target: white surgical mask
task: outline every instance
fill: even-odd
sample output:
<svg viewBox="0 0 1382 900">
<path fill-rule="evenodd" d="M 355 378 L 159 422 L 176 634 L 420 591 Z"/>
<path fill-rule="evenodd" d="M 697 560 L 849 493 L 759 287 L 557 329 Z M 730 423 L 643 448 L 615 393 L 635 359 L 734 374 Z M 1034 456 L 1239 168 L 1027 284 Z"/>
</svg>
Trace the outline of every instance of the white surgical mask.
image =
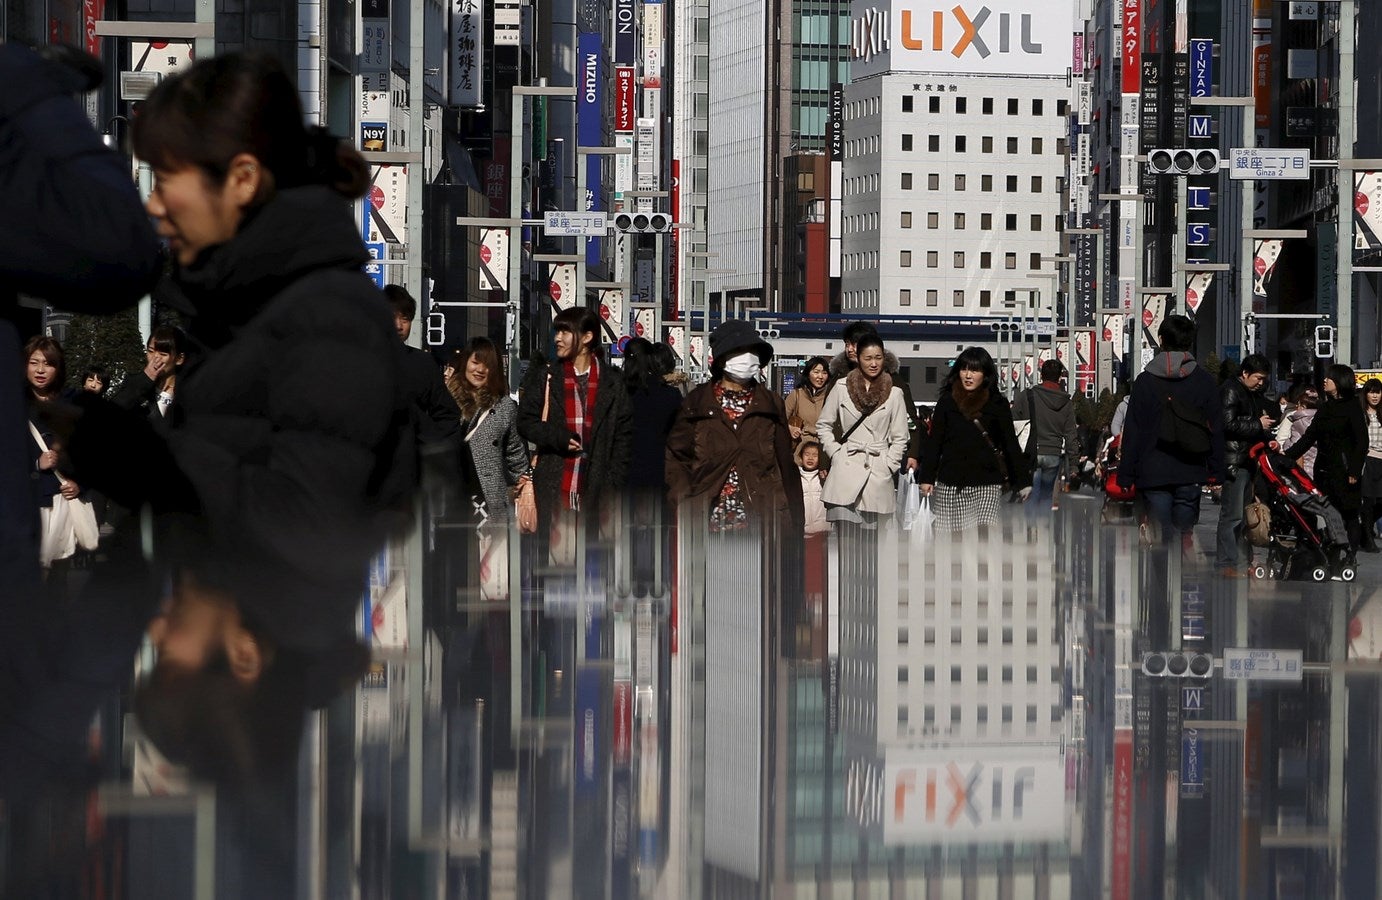
<svg viewBox="0 0 1382 900">
<path fill-rule="evenodd" d="M 733 357 L 724 364 L 724 371 L 727 376 L 738 383 L 747 384 L 755 380 L 761 367 L 756 355 L 752 353 L 746 353 Z"/>
</svg>

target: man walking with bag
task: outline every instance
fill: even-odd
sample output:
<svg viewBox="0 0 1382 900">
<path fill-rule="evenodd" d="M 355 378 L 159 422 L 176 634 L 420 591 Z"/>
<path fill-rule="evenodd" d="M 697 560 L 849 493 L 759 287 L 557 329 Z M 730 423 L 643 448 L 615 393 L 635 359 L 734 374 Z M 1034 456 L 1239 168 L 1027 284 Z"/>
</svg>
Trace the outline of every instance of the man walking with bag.
<svg viewBox="0 0 1382 900">
<path fill-rule="evenodd" d="M 1242 540 L 1244 514 L 1254 476 L 1248 453 L 1254 445 L 1271 440 L 1276 419 L 1270 413 L 1261 395 L 1271 369 L 1269 361 L 1261 354 L 1251 354 L 1242 361 L 1238 377 L 1227 380 L 1221 390 L 1222 419 L 1225 438 L 1225 463 L 1227 474 L 1223 489 L 1217 537 L 1216 566 L 1225 577 L 1242 577 L 1244 573 L 1240 567 L 1240 547 Z"/>
<path fill-rule="evenodd" d="M 1059 479 L 1063 457 L 1067 472 L 1076 472 L 1079 459 L 1079 441 L 1072 397 L 1059 384 L 1067 370 L 1058 360 L 1051 359 L 1042 363 L 1040 371 L 1041 383 L 1019 394 L 1013 404 L 1014 417 L 1029 419 L 1028 439 L 1024 450 L 1033 468 L 1033 489 L 1025 504 L 1029 519 L 1048 516 L 1053 504 L 1055 486 Z"/>
<path fill-rule="evenodd" d="M 1123 436 L 1117 482 L 1121 487 L 1135 487 L 1149 520 L 1160 527 L 1162 540 L 1169 542 L 1174 532 L 1189 536 L 1198 520 L 1202 485 L 1225 480 L 1223 419 L 1216 380 L 1200 367 L 1190 352 L 1194 339 L 1194 322 L 1182 315 L 1168 315 L 1158 330 L 1160 349 L 1133 384 Z"/>
</svg>

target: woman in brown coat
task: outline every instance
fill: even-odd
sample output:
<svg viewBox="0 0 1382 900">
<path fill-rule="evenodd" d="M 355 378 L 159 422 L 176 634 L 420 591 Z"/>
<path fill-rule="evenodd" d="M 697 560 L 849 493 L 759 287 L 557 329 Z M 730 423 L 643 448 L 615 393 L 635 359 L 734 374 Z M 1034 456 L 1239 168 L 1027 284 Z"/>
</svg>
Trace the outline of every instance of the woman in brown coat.
<svg viewBox="0 0 1382 900">
<path fill-rule="evenodd" d="M 684 402 L 669 435 L 666 456 L 666 477 L 672 502 L 703 498 L 709 505 L 709 526 L 715 532 L 740 530 L 763 518 L 788 519 L 798 534 L 805 525 L 799 475 L 792 456 L 792 444 L 782 400 L 757 381 L 758 370 L 772 358 L 772 349 L 746 321 L 730 320 L 717 327 L 710 337 L 713 359 L 711 369 L 714 380 L 694 389 Z"/>
<path fill-rule="evenodd" d="M 785 405 L 788 418 L 788 427 L 795 446 L 807 439 L 819 441 L 817 423 L 829 391 L 829 363 L 824 357 L 817 356 L 808 360 L 802 367 L 797 386 L 786 398 Z"/>
</svg>

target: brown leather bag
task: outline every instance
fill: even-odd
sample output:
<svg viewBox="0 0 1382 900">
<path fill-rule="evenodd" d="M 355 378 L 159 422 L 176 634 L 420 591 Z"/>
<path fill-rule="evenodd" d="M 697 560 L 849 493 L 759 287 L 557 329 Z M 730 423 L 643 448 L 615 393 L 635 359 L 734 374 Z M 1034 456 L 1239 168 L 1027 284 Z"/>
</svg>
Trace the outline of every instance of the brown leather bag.
<svg viewBox="0 0 1382 900">
<path fill-rule="evenodd" d="M 531 475 L 520 478 L 516 491 L 515 502 L 515 517 L 521 534 L 536 534 L 538 526 L 538 516 L 535 498 L 535 491 Z M 549 373 L 544 384 L 544 402 L 541 420 L 546 423 L 550 410 L 550 385 L 551 377 Z M 530 469 L 535 469 L 538 455 L 534 454 L 530 460 Z"/>
<path fill-rule="evenodd" d="M 1255 498 L 1245 508 L 1243 523 L 1244 533 L 1251 545 L 1261 547 L 1269 546 L 1271 538 L 1271 513 L 1269 505 Z"/>
</svg>

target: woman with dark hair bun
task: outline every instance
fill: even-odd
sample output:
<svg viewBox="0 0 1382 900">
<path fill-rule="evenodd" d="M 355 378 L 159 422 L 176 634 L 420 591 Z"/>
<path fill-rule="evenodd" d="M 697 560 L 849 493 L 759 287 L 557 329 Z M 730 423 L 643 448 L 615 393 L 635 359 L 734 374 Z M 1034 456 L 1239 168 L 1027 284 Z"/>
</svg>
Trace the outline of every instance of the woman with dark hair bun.
<svg viewBox="0 0 1382 900">
<path fill-rule="evenodd" d="M 176 413 L 166 434 L 157 434 L 146 417 L 89 402 L 67 448 L 82 477 L 125 507 L 149 506 L 155 516 L 155 560 L 173 589 L 168 615 L 150 629 L 162 669 L 170 667 L 241 687 L 277 681 L 275 666 L 286 660 L 351 660 L 346 673 L 355 670 L 356 612 L 368 563 L 416 484 L 416 445 L 397 375 L 400 357 L 390 308 L 362 268 L 369 260 L 351 204 L 368 187 L 367 168 L 359 154 L 322 130 L 306 128 L 296 84 L 275 60 L 258 54 L 230 54 L 209 58 L 163 80 L 144 102 L 133 124 L 134 153 L 152 166 L 156 180 L 146 208 L 173 254 L 173 281 L 191 345 L 200 352 L 178 375 Z M 279 684 L 274 696 L 310 696 L 312 691 L 285 691 Z M 212 736 L 198 744 L 212 752 L 224 745 Z M 306 661 L 294 667 L 298 679 L 316 668 Z"/>
<path fill-rule="evenodd" d="M 991 355 L 981 347 L 969 347 L 958 356 L 941 388 L 928 436 L 924 440 L 917 474 L 923 494 L 932 496 L 936 529 L 955 532 L 998 522 L 1003 488 L 1017 491 L 1024 501 L 1031 490 L 1029 464 L 1018 444 L 1009 403 L 997 390 L 997 370 Z"/>
<path fill-rule="evenodd" d="M 1356 399 L 1356 378 L 1353 370 L 1346 365 L 1334 364 L 1328 367 L 1323 382 L 1323 392 L 1328 399 L 1315 415 L 1304 433 L 1285 453 L 1298 461 L 1313 447 L 1318 447 L 1314 472 L 1314 482 L 1341 514 L 1347 527 L 1350 545 L 1355 552 L 1362 544 L 1360 513 L 1361 501 L 1360 481 L 1368 448 L 1368 428 L 1362 407 Z"/>
</svg>

